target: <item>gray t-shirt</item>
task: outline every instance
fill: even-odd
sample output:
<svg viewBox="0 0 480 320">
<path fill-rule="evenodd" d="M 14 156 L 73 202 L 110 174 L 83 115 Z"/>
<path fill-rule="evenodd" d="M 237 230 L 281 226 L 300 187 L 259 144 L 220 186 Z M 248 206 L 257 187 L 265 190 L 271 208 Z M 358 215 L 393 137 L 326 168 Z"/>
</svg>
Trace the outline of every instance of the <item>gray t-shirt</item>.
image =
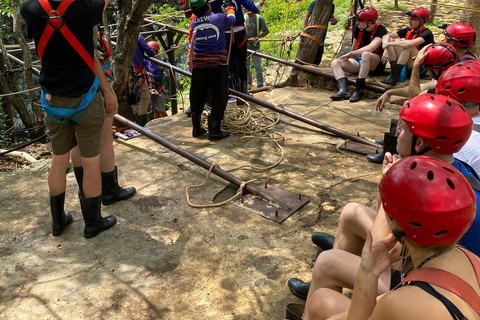
<svg viewBox="0 0 480 320">
<path fill-rule="evenodd" d="M 255 14 L 254 16 L 250 17 L 246 14 L 245 15 L 245 21 L 246 37 L 247 39 L 253 37 L 257 36 L 262 33 L 266 30 L 268 30 L 263 17 L 261 15 Z M 253 50 L 259 50 L 260 48 L 260 43 L 258 42 L 254 44 L 252 44 L 247 41 L 248 45 L 247 44 L 248 49 Z M 257 16 L 258 18 L 258 25 L 257 22 Z"/>
</svg>

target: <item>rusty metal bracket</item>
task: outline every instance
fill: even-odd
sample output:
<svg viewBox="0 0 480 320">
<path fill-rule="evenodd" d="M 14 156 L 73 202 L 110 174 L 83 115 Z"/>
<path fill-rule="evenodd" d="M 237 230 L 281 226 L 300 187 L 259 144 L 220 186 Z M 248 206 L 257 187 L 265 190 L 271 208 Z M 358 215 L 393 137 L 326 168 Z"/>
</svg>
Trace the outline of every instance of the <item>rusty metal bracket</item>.
<svg viewBox="0 0 480 320">
<path fill-rule="evenodd" d="M 290 216 L 310 201 L 310 199 L 300 194 L 288 191 L 266 183 L 258 187 L 262 192 L 268 194 L 273 198 L 278 199 L 289 206 L 290 208 L 286 210 L 279 208 L 260 199 L 252 194 L 245 195 L 241 200 L 244 206 L 260 212 L 262 216 L 281 224 L 284 221 Z"/>
</svg>

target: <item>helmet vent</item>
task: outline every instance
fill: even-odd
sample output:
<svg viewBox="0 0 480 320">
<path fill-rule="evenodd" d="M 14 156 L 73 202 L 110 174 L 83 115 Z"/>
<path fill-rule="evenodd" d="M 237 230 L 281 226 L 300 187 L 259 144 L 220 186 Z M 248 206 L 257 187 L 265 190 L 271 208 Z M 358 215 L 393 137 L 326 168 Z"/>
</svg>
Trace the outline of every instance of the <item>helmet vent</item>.
<svg viewBox="0 0 480 320">
<path fill-rule="evenodd" d="M 449 90 L 451 89 L 451 86 L 448 86 L 444 89 Z"/>
<path fill-rule="evenodd" d="M 453 174 L 455 174 L 455 172 L 448 168 L 444 167 L 442 167 L 443 169 Z"/>
<path fill-rule="evenodd" d="M 431 94 L 430 99 L 433 101 L 435 101 L 435 97 L 432 95 Z"/>
<path fill-rule="evenodd" d="M 456 146 L 462 143 L 463 141 L 464 140 L 460 140 L 456 142 L 455 141 L 454 146 Z"/>
<path fill-rule="evenodd" d="M 414 222 L 410 222 L 409 225 L 414 228 L 418 228 L 422 227 L 422 225 L 418 223 Z"/>
<path fill-rule="evenodd" d="M 434 175 L 433 171 L 428 171 L 427 175 L 427 179 L 430 181 L 432 181 L 434 179 Z"/>
<path fill-rule="evenodd" d="M 462 88 L 460 88 L 458 92 L 461 93 L 465 92 L 466 90 L 466 88 L 464 87 Z"/>
<path fill-rule="evenodd" d="M 447 177 L 446 181 L 449 186 L 452 190 L 455 190 L 455 186 L 453 182 L 448 178 Z"/>
<path fill-rule="evenodd" d="M 446 235 L 449 231 L 447 230 L 443 230 L 445 231 L 442 231 L 435 233 L 435 236 L 438 237 L 442 237 Z"/>
<path fill-rule="evenodd" d="M 437 140 L 441 140 L 442 141 L 448 139 L 444 136 L 439 136 L 438 135 Z"/>
<path fill-rule="evenodd" d="M 446 100 L 446 103 L 448 106 L 452 106 L 452 103 L 450 101 Z"/>
<path fill-rule="evenodd" d="M 413 170 L 416 168 L 417 164 L 418 163 L 414 162 L 410 165 L 410 169 Z"/>
</svg>

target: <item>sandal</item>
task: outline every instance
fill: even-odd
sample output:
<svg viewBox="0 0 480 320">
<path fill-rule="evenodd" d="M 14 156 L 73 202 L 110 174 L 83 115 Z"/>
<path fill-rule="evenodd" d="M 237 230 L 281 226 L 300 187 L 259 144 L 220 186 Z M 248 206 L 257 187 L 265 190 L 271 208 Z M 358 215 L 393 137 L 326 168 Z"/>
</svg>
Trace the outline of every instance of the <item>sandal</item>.
<svg viewBox="0 0 480 320">
<path fill-rule="evenodd" d="M 293 320 L 302 320 L 302 316 L 304 312 L 305 308 L 305 304 L 297 303 L 288 303 L 286 307 L 286 319 Z"/>
</svg>

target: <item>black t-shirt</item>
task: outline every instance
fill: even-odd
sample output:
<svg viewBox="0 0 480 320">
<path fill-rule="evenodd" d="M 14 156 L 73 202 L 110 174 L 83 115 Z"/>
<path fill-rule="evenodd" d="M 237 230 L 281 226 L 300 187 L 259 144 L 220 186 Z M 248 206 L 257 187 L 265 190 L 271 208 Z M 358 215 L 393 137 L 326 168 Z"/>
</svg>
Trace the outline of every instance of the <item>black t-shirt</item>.
<svg viewBox="0 0 480 320">
<path fill-rule="evenodd" d="M 416 38 L 420 37 L 424 39 L 424 42 L 418 46 L 418 50 L 421 50 L 424 46 L 435 43 L 434 42 L 434 36 L 430 29 L 426 28 L 422 31 L 422 33 Z M 405 39 L 405 38 L 407 34 L 411 29 L 412 28 L 407 27 L 397 31 L 397 35 L 401 38 Z"/>
<path fill-rule="evenodd" d="M 372 32 L 366 31 L 364 28 L 362 37 L 360 41 L 360 46 L 357 48 L 361 48 L 366 46 L 370 44 L 372 40 L 376 38 L 376 37 L 380 37 L 381 38 L 388 33 L 386 28 L 382 25 L 379 24 L 373 35 L 373 38 L 371 38 L 372 34 Z M 353 34 L 354 39 L 358 41 L 360 30 L 358 26 L 358 24 L 357 23 L 354 27 Z M 379 54 L 383 53 L 383 48 L 381 44 L 380 45 L 377 49 L 381 50 L 380 51 Z"/>
<path fill-rule="evenodd" d="M 94 80 L 95 76 L 88 65 L 68 42 L 60 32 L 53 32 L 51 37 L 46 46 L 42 59 L 42 67 L 39 81 L 42 88 L 46 93 L 68 97 L 77 97 L 87 92 L 90 88 Z M 67 9 L 64 14 L 63 18 L 69 29 L 83 46 L 93 59 L 94 50 L 93 37 L 93 27 L 102 21 L 102 14 L 105 4 L 104 0 L 75 0 Z M 47 23 L 48 15 L 43 9 L 38 0 L 25 0 L 21 6 L 21 14 L 27 23 L 29 29 L 29 33 L 33 33 L 34 40 L 37 47 Z M 48 0 L 54 10 L 57 9 L 61 2 Z"/>
</svg>

